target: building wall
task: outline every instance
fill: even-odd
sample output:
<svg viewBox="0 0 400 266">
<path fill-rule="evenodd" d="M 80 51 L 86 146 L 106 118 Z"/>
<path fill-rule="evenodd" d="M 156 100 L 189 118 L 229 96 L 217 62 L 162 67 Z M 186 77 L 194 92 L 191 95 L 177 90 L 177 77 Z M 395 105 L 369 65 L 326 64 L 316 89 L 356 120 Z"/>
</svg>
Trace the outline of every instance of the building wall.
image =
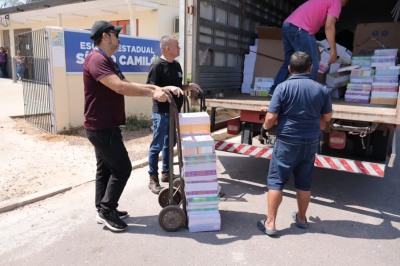
<svg viewBox="0 0 400 266">
<path fill-rule="evenodd" d="M 56 112 L 57 130 L 59 132 L 73 127 L 82 126 L 84 121 L 83 112 L 84 99 L 83 96 L 83 78 L 81 74 L 66 74 L 65 68 L 53 69 L 54 73 L 54 89 L 55 95 L 54 99 Z M 179 15 L 179 8 L 161 6 L 156 10 L 136 12 L 134 17 L 139 19 L 139 37 L 155 38 L 158 39 L 163 35 L 172 33 L 173 29 L 173 18 Z M 129 20 L 129 13 L 123 14 L 90 17 L 86 18 L 82 17 L 78 17 L 72 20 L 62 20 L 61 24 L 63 28 L 74 29 L 90 29 L 95 20 L 107 20 L 111 21 L 120 20 Z M 126 110 L 127 116 L 134 115 L 142 115 L 151 118 L 151 112 L 152 102 L 150 97 L 125 97 Z M 59 22 L 55 19 L 46 23 L 36 22 L 29 23 L 29 27 L 34 30 L 42 29 L 48 26 L 59 26 Z M 147 74 L 125 74 L 128 81 L 139 83 L 145 83 L 147 78 Z M 28 28 L 27 24 L 16 24 L 6 30 L 11 30 L 24 28 Z M 0 39 L 0 47 L 3 43 L 3 39 Z M 15 55 L 15 49 L 12 49 L 12 55 Z M 0 31 L 5 29 L 0 27 Z"/>
</svg>

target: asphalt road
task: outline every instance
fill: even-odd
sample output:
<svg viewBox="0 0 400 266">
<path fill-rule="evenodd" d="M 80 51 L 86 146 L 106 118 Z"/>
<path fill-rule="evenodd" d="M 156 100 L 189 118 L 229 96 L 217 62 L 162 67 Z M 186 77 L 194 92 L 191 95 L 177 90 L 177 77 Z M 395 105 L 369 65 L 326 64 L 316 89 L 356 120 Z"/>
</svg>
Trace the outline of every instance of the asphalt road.
<svg viewBox="0 0 400 266">
<path fill-rule="evenodd" d="M 129 211 L 131 216 L 125 220 L 129 225 L 127 232 L 113 233 L 95 222 L 94 195 L 94 182 L 85 183 L 66 192 L 8 212 L 0 213 L 0 265 L 107 265 L 111 264 L 126 265 L 332 265 L 400 265 L 400 203 L 400 163 L 387 170 L 384 178 L 380 178 L 316 168 L 314 172 L 314 185 L 312 191 L 312 200 L 308 212 L 309 230 L 297 229 L 291 219 L 291 213 L 296 210 L 295 194 L 292 181 L 284 191 L 284 198 L 278 214 L 279 238 L 269 238 L 257 229 L 256 222 L 265 216 L 266 208 L 265 182 L 269 161 L 223 152 L 217 152 L 219 182 L 225 195 L 220 202 L 222 225 L 221 231 L 190 233 L 186 228 L 174 233 L 165 232 L 158 224 L 160 208 L 157 197 L 147 189 L 147 167 L 134 170 L 120 201 L 120 209 Z M 1 108 L 13 108 L 10 104 Z M 399 144 L 396 153 L 400 156 Z M 82 175 L 83 182 L 88 179 Z"/>
<path fill-rule="evenodd" d="M 120 201 L 120 209 L 128 210 L 131 216 L 126 219 L 130 229 L 122 233 L 113 233 L 95 222 L 94 197 L 94 183 L 90 182 L 64 193 L 12 211 L 0 214 L 0 265 L 106 265 L 110 264 L 129 265 L 295 265 L 303 264 L 318 265 L 400 265 L 400 209 L 398 197 L 400 193 L 399 167 L 389 170 L 384 179 L 323 169 L 315 169 L 312 199 L 308 214 L 309 230 L 296 229 L 290 215 L 297 209 L 292 181 L 284 191 L 284 197 L 278 216 L 279 238 L 270 238 L 259 231 L 256 226 L 257 220 L 264 217 L 266 208 L 265 179 L 269 161 L 222 152 L 218 152 L 219 182 L 225 195 L 220 204 L 222 227 L 220 231 L 210 232 L 190 233 L 186 228 L 174 233 L 165 232 L 158 224 L 158 215 L 161 210 L 157 197 L 147 189 L 147 168 L 134 170 Z"/>
</svg>

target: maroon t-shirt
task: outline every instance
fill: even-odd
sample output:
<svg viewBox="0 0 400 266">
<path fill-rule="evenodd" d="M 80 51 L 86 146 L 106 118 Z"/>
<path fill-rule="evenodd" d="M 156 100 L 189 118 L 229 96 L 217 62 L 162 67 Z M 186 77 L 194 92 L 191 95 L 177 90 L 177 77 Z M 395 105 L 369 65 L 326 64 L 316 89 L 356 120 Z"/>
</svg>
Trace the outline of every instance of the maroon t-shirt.
<svg viewBox="0 0 400 266">
<path fill-rule="evenodd" d="M 84 129 L 95 130 L 99 130 L 116 127 L 125 124 L 126 119 L 125 115 L 124 96 L 103 85 L 99 80 L 109 75 L 114 74 L 118 75 L 123 81 L 124 77 L 118 66 L 110 57 L 95 49 L 85 59 L 83 74 L 84 90 L 84 114 L 85 118 L 84 125 Z"/>
</svg>

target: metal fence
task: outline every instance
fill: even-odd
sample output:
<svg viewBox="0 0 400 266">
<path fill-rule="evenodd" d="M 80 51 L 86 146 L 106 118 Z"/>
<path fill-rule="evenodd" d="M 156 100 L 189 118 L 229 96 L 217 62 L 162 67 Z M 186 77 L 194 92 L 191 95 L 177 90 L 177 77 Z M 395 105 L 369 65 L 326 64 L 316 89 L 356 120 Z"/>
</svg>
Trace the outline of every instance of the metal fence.
<svg viewBox="0 0 400 266">
<path fill-rule="evenodd" d="M 27 122 L 49 133 L 55 133 L 55 126 L 53 114 L 53 96 L 50 81 L 50 66 L 48 38 L 46 30 L 44 29 L 22 33 L 16 36 L 16 40 L 19 48 L 25 57 L 25 72 L 22 80 L 24 104 L 24 117 Z"/>
</svg>

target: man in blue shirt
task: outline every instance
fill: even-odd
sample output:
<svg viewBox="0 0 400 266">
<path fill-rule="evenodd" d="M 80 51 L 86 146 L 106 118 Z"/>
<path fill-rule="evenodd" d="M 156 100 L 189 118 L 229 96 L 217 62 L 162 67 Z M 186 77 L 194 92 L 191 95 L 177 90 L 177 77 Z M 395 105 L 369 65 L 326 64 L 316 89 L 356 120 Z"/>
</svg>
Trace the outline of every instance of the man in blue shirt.
<svg viewBox="0 0 400 266">
<path fill-rule="evenodd" d="M 269 236 L 277 235 L 276 224 L 277 211 L 282 200 L 282 191 L 290 176 L 294 176 L 298 207 L 298 211 L 293 213 L 292 217 L 297 227 L 305 229 L 308 227 L 306 216 L 306 211 L 310 202 L 312 173 L 315 157 L 319 144 L 320 120 L 328 122 L 332 115 L 332 105 L 328 90 L 320 84 L 312 80 L 309 76 L 312 66 L 312 59 L 306 52 L 296 52 L 291 56 L 288 69 L 292 76 L 286 81 L 278 85 L 272 97 L 263 127 L 266 132 L 277 123 L 277 137 L 269 169 L 267 185 L 268 189 L 268 216 L 257 223 L 259 229 Z"/>
</svg>

